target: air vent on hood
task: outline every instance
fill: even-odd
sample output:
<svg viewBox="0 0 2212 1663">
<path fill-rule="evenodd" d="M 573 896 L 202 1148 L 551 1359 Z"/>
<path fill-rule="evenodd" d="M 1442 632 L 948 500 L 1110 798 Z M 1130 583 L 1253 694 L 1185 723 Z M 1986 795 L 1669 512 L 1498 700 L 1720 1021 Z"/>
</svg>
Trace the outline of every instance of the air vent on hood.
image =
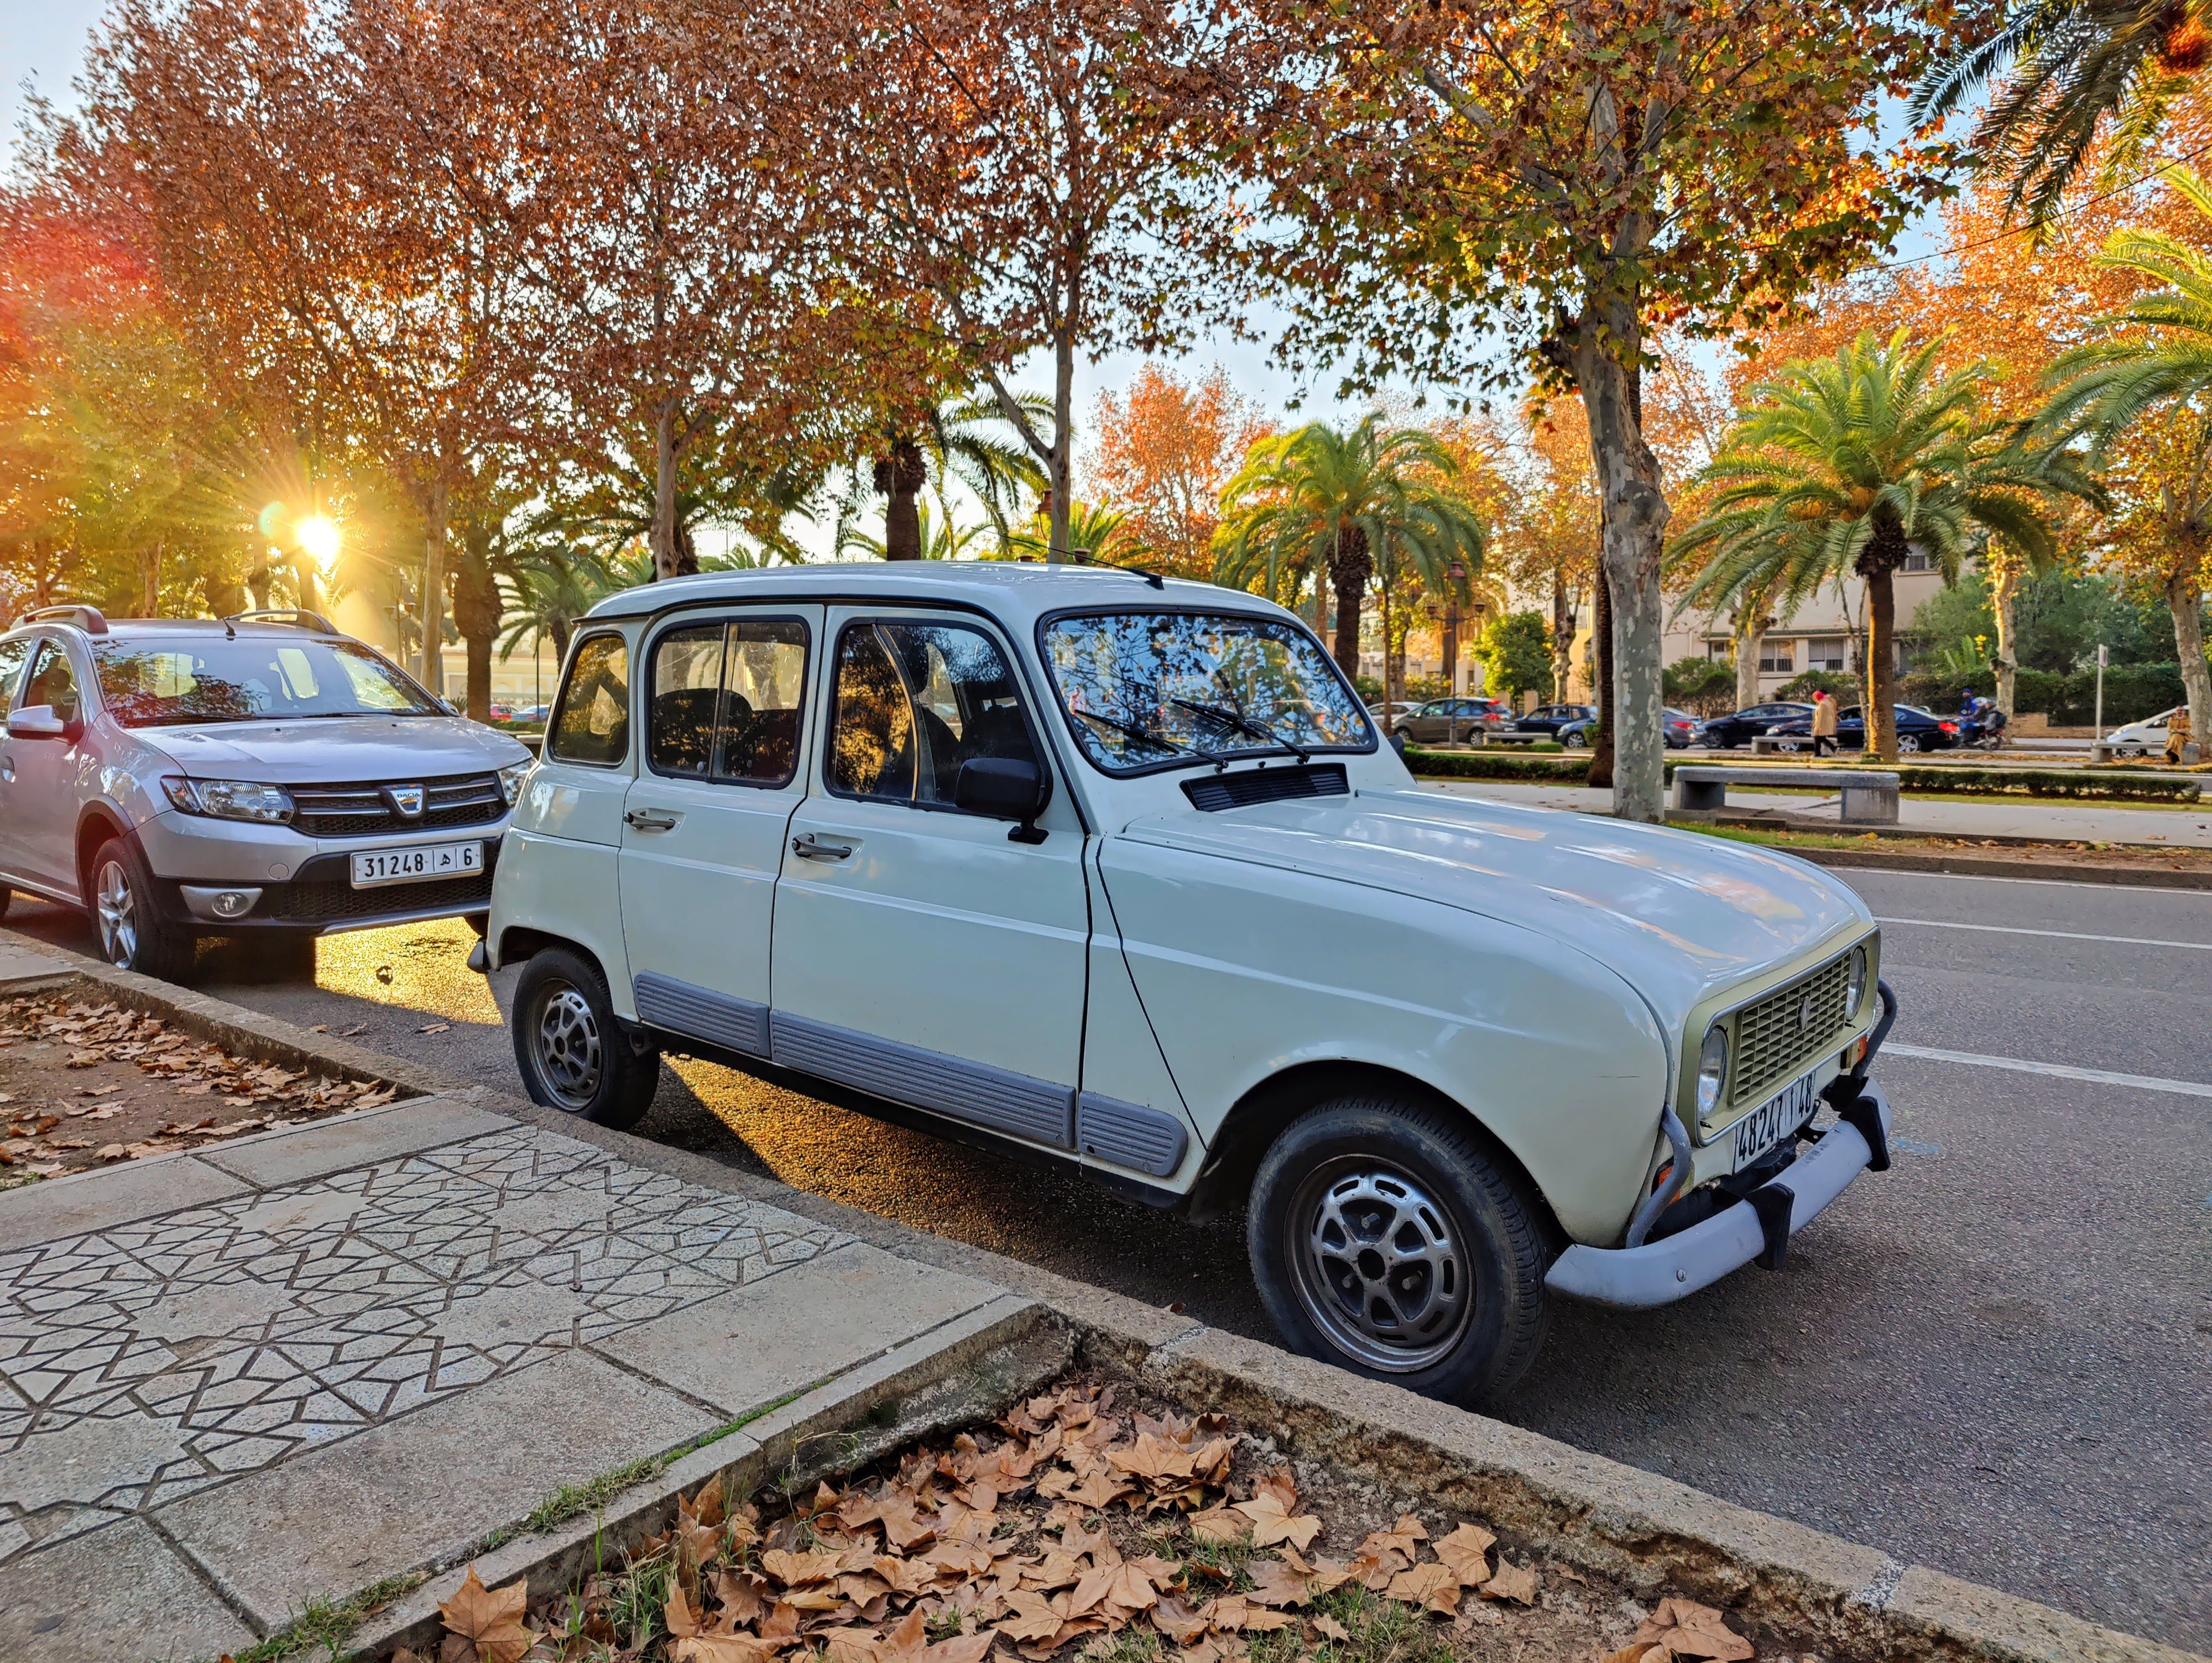
<svg viewBox="0 0 2212 1663">
<path fill-rule="evenodd" d="M 1287 799 L 1348 795 L 1348 782 L 1344 765 L 1334 763 L 1256 769 L 1184 780 L 1182 788 L 1195 808 L 1208 812 Z"/>
</svg>

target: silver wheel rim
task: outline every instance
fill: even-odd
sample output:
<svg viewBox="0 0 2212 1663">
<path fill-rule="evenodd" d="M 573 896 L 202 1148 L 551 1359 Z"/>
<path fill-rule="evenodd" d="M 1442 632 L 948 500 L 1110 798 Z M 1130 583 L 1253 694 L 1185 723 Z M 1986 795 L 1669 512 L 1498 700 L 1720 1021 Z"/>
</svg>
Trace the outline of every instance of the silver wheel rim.
<svg viewBox="0 0 2212 1663">
<path fill-rule="evenodd" d="M 1902 736 L 1899 741 L 1899 754 L 1917 754 L 1921 748 L 1920 742 L 1915 736 Z"/>
<path fill-rule="evenodd" d="M 100 942 L 104 957 L 121 968 L 129 968 L 136 959 L 140 938 L 135 914 L 135 900 L 126 873 L 119 863 L 112 860 L 102 864 L 95 880 L 95 913 Z"/>
<path fill-rule="evenodd" d="M 1286 1245 L 1301 1305 L 1333 1345 L 1363 1365 L 1380 1372 L 1409 1374 L 1433 1366 L 1456 1347 L 1473 1318 L 1474 1294 L 1463 1238 L 1450 1214 L 1401 1168 L 1374 1156 L 1357 1156 L 1325 1163 L 1300 1184 L 1286 1219 Z"/>
<path fill-rule="evenodd" d="M 577 989 L 564 984 L 553 984 L 542 1002 L 532 1033 L 533 1049 L 541 1080 L 557 1108 L 572 1114 L 589 1108 L 598 1092 L 603 1065 L 603 1052 L 599 1029 L 588 1002 Z"/>
</svg>

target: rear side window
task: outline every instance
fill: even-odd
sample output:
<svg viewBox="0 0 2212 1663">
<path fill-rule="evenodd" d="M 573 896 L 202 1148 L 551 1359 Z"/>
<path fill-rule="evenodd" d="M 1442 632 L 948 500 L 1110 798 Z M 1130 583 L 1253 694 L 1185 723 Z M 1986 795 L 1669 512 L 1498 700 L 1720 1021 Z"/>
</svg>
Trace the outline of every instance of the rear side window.
<svg viewBox="0 0 2212 1663">
<path fill-rule="evenodd" d="M 578 645 L 553 720 L 547 730 L 546 756 L 556 760 L 600 766 L 620 764 L 627 756 L 629 721 L 629 690 L 626 640 L 616 633 L 589 635 Z"/>
<path fill-rule="evenodd" d="M 807 646 L 805 627 L 795 619 L 745 620 L 686 626 L 661 634 L 653 647 L 651 692 L 647 712 L 647 761 L 654 771 L 666 774 L 775 787 L 787 784 L 796 772 Z"/>
</svg>

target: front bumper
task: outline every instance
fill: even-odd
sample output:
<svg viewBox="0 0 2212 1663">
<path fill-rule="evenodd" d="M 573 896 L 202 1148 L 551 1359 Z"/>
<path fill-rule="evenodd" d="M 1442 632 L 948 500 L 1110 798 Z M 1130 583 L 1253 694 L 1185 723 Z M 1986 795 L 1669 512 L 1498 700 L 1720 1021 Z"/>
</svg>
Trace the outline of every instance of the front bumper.
<svg viewBox="0 0 2212 1663">
<path fill-rule="evenodd" d="M 290 880 L 246 884 L 198 884 L 155 877 L 156 903 L 173 922 L 197 932 L 325 934 L 487 912 L 501 842 L 495 836 L 467 840 L 448 837 L 439 841 L 477 841 L 483 844 L 483 868 L 479 873 L 355 889 L 350 882 L 350 853 L 313 855 L 300 864 Z M 252 897 L 247 911 L 233 916 L 217 910 L 216 898 L 228 893 Z"/>
<path fill-rule="evenodd" d="M 1673 1302 L 1711 1284 L 1755 1259 L 1778 1265 L 1781 1245 L 1832 1204 L 1864 1169 L 1887 1167 L 1887 1138 L 1893 1120 L 1886 1095 L 1872 1081 L 1858 1082 L 1858 1098 L 1871 1105 L 1883 1148 L 1877 1150 L 1859 1126 L 1840 1120 L 1779 1174 L 1746 1199 L 1672 1235 L 1635 1248 L 1606 1249 L 1576 1244 L 1559 1255 L 1547 1277 L 1547 1288 L 1563 1296 L 1618 1308 L 1645 1308 Z"/>
</svg>

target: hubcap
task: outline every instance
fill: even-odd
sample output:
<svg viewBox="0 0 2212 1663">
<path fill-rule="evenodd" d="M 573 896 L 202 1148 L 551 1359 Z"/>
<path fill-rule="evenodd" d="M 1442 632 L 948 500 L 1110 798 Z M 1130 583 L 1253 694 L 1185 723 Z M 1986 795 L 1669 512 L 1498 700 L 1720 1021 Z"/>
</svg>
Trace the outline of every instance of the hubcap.
<svg viewBox="0 0 2212 1663">
<path fill-rule="evenodd" d="M 534 1047 L 541 1078 L 559 1108 L 572 1114 L 588 1109 L 598 1090 L 603 1062 L 601 1036 L 590 1005 L 579 991 L 565 985 L 550 988 L 541 1004 L 534 1034 Z"/>
<path fill-rule="evenodd" d="M 130 968 L 135 960 L 138 944 L 138 931 L 135 915 L 135 901 L 127 875 L 118 862 L 110 861 L 101 866 L 95 879 L 95 910 L 99 937 L 103 955 L 110 962 L 122 968 Z"/>
<path fill-rule="evenodd" d="M 1406 1173 L 1380 1158 L 1361 1156 L 1325 1164 L 1302 1184 L 1287 1217 L 1288 1247 L 1301 1304 L 1334 1345 L 1364 1365 L 1382 1371 L 1408 1374 L 1433 1365 L 1456 1345 L 1473 1316 L 1473 1291 L 1462 1235 L 1449 1214 Z"/>
</svg>

